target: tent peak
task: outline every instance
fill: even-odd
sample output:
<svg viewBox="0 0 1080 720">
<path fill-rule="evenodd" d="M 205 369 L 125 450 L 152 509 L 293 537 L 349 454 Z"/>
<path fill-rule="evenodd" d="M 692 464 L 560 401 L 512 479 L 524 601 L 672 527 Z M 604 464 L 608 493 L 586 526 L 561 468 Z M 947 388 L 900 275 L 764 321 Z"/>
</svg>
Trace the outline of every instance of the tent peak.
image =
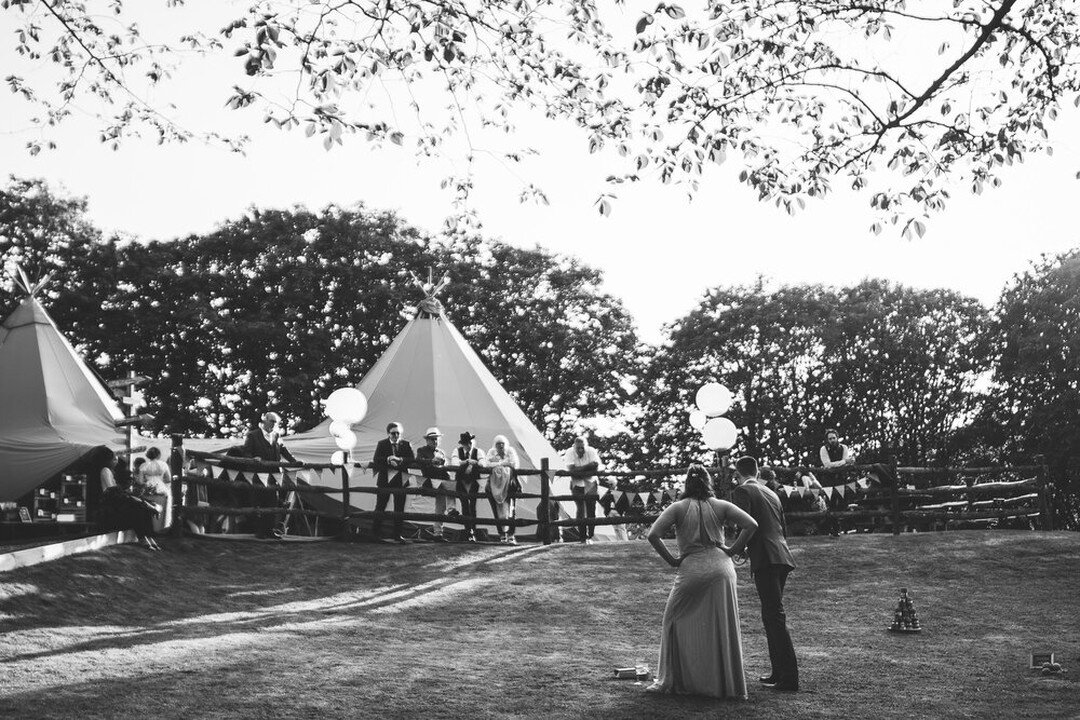
<svg viewBox="0 0 1080 720">
<path fill-rule="evenodd" d="M 31 282 L 29 278 L 19 263 L 15 262 L 8 271 L 17 286 L 21 287 L 28 297 L 34 298 L 41 289 L 47 284 L 51 277 L 51 274 L 47 274 L 42 278 L 35 282 Z"/>
<path fill-rule="evenodd" d="M 417 317 L 438 317 L 444 314 L 443 306 L 437 295 L 451 282 L 448 273 L 444 273 L 441 279 L 437 283 L 433 279 L 433 270 L 429 265 L 428 272 L 428 279 L 426 283 L 421 281 L 411 270 L 409 274 L 415 284 L 424 294 L 423 300 L 419 303 Z"/>
</svg>

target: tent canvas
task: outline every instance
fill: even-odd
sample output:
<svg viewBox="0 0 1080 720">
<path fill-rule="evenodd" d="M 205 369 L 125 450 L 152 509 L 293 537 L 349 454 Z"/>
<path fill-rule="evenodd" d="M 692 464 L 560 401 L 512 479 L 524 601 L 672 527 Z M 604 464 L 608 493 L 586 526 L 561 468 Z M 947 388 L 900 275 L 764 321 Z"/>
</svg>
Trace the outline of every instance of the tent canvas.
<svg viewBox="0 0 1080 720">
<path fill-rule="evenodd" d="M 386 425 L 394 420 L 404 425 L 404 437 L 416 448 L 424 446 L 423 434 L 428 427 L 437 426 L 443 434 L 442 449 L 451 456 L 461 433 L 467 431 L 477 436 L 476 445 L 483 453 L 492 446 L 495 435 L 505 435 L 519 455 L 521 469 L 537 469 L 546 457 L 552 470 L 564 467 L 560 455 L 503 388 L 438 305 L 423 307 L 398 335 L 357 387 L 368 400 L 368 411 L 363 421 L 352 426 L 359 440 L 352 452 L 352 460 L 362 463 L 372 459 L 377 442 L 386 437 Z M 337 447 L 328 431 L 329 419 L 309 431 L 285 438 L 286 446 L 300 461 L 326 463 Z M 406 512 L 434 513 L 434 498 L 409 495 Z M 350 477 L 351 487 L 376 485 L 372 471 L 355 468 Z M 373 510 L 376 496 L 367 493 L 353 493 L 349 502 L 358 509 Z M 523 519 L 535 519 L 539 500 L 531 499 L 518 502 L 517 515 Z M 539 475 L 521 476 L 524 493 L 540 493 Z M 569 478 L 560 477 L 552 479 L 551 493 L 569 495 Z M 340 474 L 326 472 L 319 483 L 340 487 Z M 478 516 L 492 518 L 489 504 L 482 498 L 477 504 Z M 596 528 L 597 538 L 614 538 L 614 530 L 603 526 Z M 572 518 L 576 506 L 571 502 L 564 502 L 563 511 Z M 532 527 L 520 529 L 521 534 L 532 534 Z M 423 481 L 416 476 L 413 485 Z"/>
<path fill-rule="evenodd" d="M 32 293 L 0 325 L 0 501 L 16 500 L 82 458 L 95 447 L 105 445 L 117 449 L 124 448 L 125 438 L 115 425 L 124 415 L 107 390 L 83 361 Z"/>
</svg>

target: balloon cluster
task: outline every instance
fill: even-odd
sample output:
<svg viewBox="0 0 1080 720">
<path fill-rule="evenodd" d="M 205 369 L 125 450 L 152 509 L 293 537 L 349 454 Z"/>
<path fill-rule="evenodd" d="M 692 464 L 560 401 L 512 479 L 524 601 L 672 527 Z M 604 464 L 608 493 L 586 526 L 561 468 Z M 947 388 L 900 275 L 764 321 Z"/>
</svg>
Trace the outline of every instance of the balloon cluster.
<svg viewBox="0 0 1080 720">
<path fill-rule="evenodd" d="M 715 382 L 710 382 L 701 387 L 696 394 L 695 401 L 697 408 L 689 413 L 689 422 L 692 427 L 702 433 L 703 443 L 713 451 L 725 451 L 731 449 L 737 441 L 738 430 L 732 421 L 722 416 L 730 409 L 734 399 L 733 393 L 724 386 Z"/>
<path fill-rule="evenodd" d="M 346 454 L 354 448 L 358 439 L 351 426 L 363 420 L 368 410 L 368 403 L 362 392 L 354 388 L 343 388 L 333 391 L 325 402 L 326 414 L 331 420 L 328 430 L 339 450 L 331 455 L 331 464 L 344 465 L 346 461 Z"/>
</svg>

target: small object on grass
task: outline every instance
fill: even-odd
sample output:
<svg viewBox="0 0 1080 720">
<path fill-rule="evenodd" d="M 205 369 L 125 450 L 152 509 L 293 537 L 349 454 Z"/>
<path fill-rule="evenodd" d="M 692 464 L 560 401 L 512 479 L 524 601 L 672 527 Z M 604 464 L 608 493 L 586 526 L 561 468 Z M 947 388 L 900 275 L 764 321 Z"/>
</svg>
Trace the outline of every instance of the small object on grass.
<svg viewBox="0 0 1080 720">
<path fill-rule="evenodd" d="M 1065 671 L 1063 667 L 1059 663 L 1053 662 L 1044 662 L 1041 667 L 1041 675 L 1052 675 L 1061 673 Z"/>
<path fill-rule="evenodd" d="M 1030 669 L 1041 669 L 1049 665 L 1055 664 L 1055 654 L 1051 652 L 1030 653 Z"/>
<path fill-rule="evenodd" d="M 900 592 L 900 596 L 897 608 L 894 613 L 894 619 L 892 624 L 887 628 L 890 632 L 901 633 L 916 633 L 921 632 L 922 628 L 919 620 L 912 600 L 906 588 L 901 588 Z"/>
</svg>

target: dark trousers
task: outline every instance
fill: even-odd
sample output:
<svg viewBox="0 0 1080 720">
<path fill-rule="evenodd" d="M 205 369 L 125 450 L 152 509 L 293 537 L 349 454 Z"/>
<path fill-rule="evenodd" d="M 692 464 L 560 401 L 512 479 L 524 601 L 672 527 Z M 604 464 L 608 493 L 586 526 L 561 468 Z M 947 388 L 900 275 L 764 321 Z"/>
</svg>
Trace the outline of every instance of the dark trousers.
<svg viewBox="0 0 1080 720">
<path fill-rule="evenodd" d="M 516 532 L 516 526 L 512 523 L 505 524 L 498 522 L 498 510 L 499 504 L 496 503 L 489 490 L 487 494 L 493 517 L 496 519 L 496 528 L 500 536 L 505 533 L 510 536 L 515 536 Z M 516 513 L 516 500 L 508 499 L 508 511 L 507 520 L 514 520 Z"/>
<path fill-rule="evenodd" d="M 385 511 L 392 494 L 393 496 L 394 513 L 404 513 L 407 495 L 403 493 L 387 493 L 377 493 L 375 512 L 381 512 Z M 403 476 L 399 473 L 390 478 L 385 484 L 378 485 L 379 488 L 404 488 Z M 393 525 L 395 538 L 402 536 L 404 521 L 400 518 L 394 518 Z M 375 538 L 380 537 L 382 525 L 382 518 L 378 517 L 373 520 L 372 533 Z"/>
<path fill-rule="evenodd" d="M 476 493 L 478 489 L 478 482 L 474 482 L 468 483 L 459 481 L 456 486 L 458 498 L 461 504 L 462 521 L 468 534 L 472 534 L 475 532 L 476 524 L 475 520 L 477 499 Z"/>
<path fill-rule="evenodd" d="M 586 488 L 583 486 L 571 486 L 571 493 L 575 498 L 576 510 L 576 519 L 595 519 L 598 496 L 594 494 L 590 494 L 586 495 Z M 579 539 L 583 540 L 594 537 L 595 530 L 595 526 L 582 524 L 578 526 L 579 535 Z"/>
<path fill-rule="evenodd" d="M 799 681 L 797 663 L 783 604 L 783 593 L 790 567 L 771 564 L 754 571 L 754 580 L 761 604 L 761 614 L 767 640 L 772 670 L 772 677 L 779 682 L 797 685 Z"/>
</svg>

